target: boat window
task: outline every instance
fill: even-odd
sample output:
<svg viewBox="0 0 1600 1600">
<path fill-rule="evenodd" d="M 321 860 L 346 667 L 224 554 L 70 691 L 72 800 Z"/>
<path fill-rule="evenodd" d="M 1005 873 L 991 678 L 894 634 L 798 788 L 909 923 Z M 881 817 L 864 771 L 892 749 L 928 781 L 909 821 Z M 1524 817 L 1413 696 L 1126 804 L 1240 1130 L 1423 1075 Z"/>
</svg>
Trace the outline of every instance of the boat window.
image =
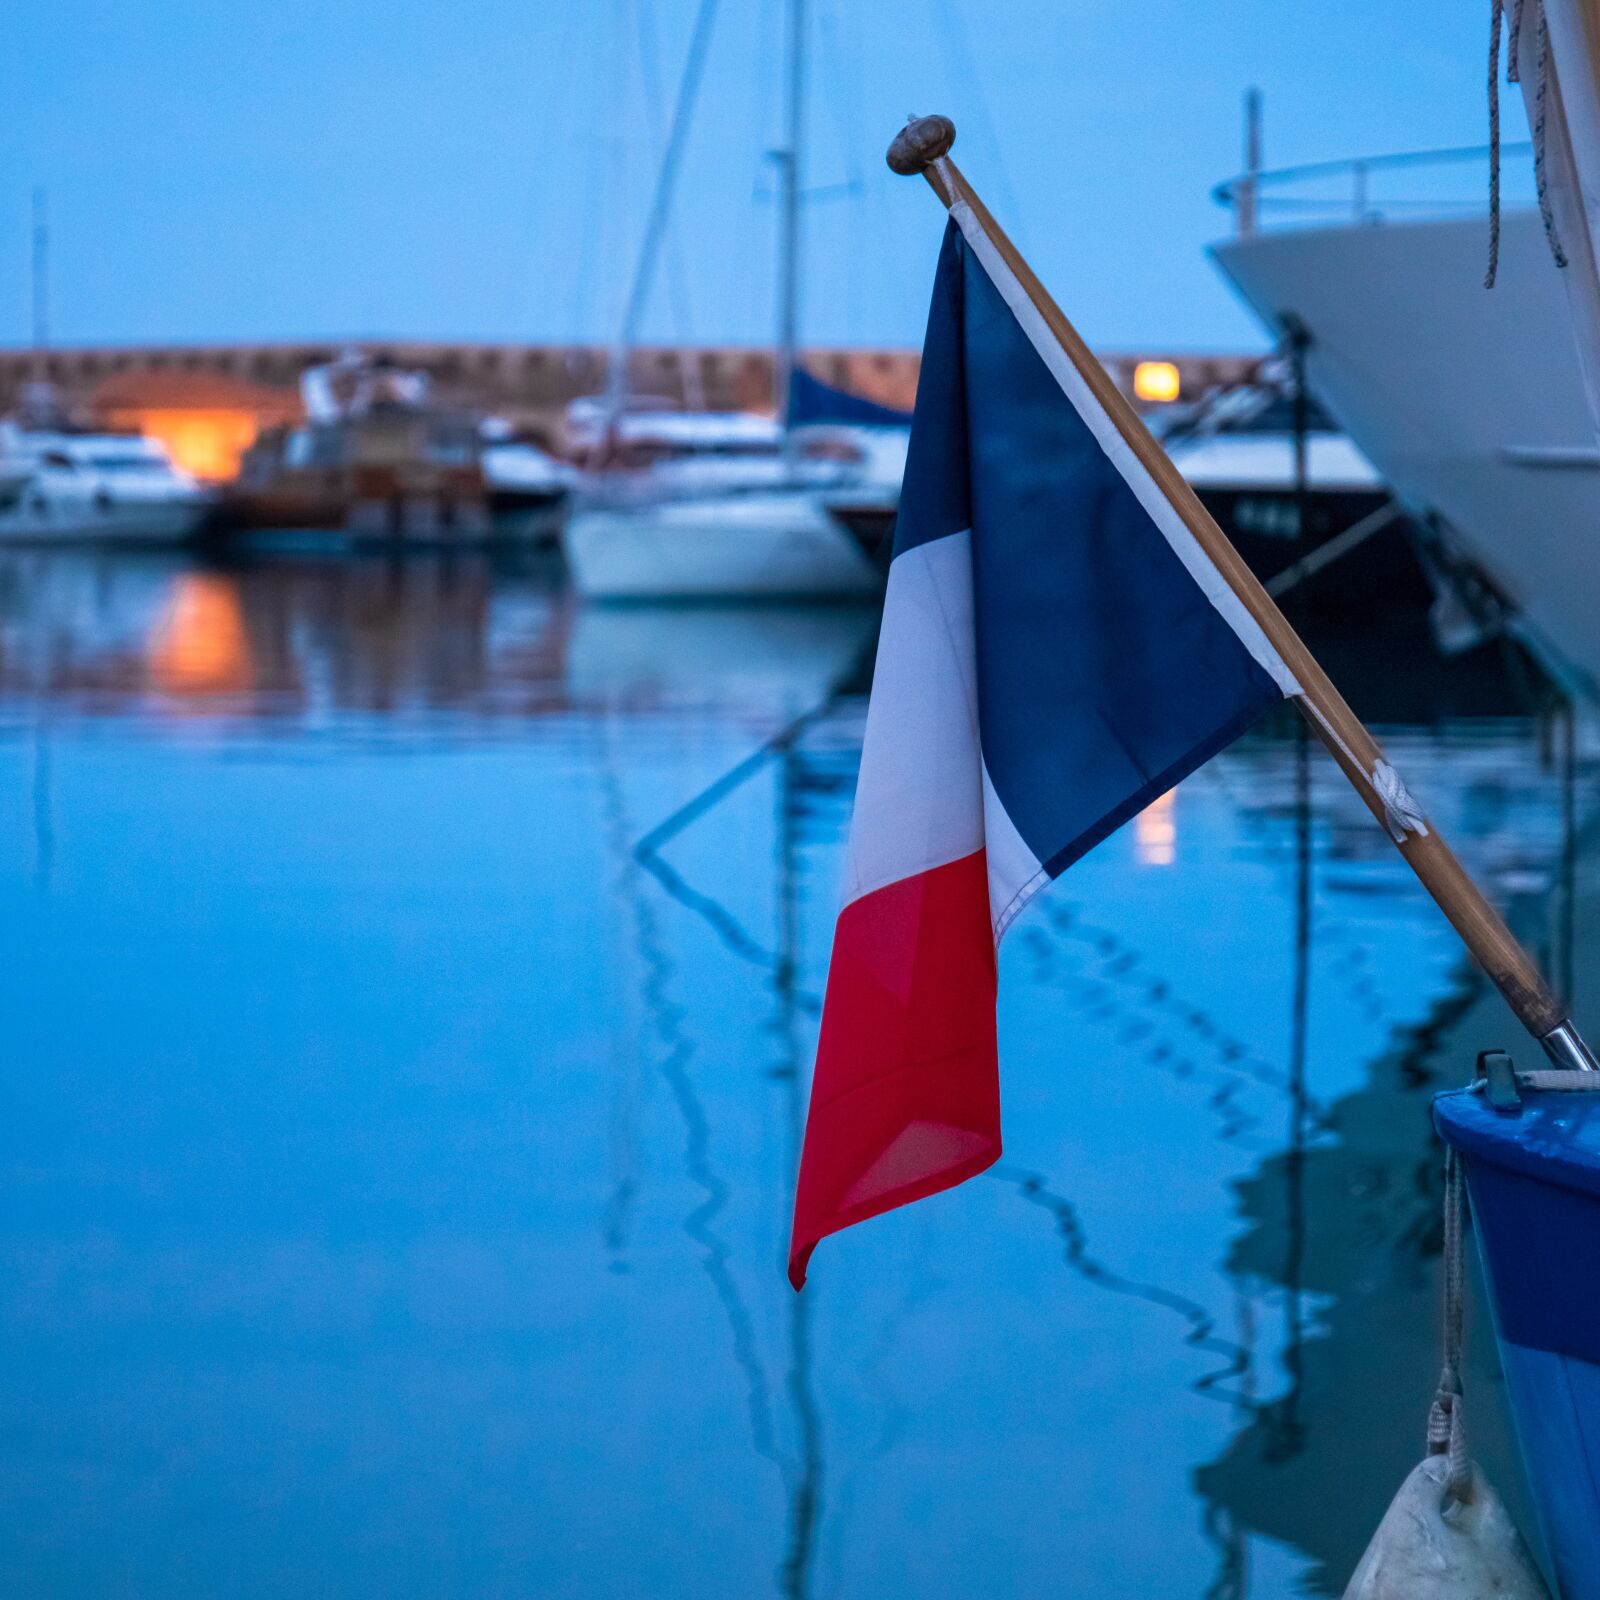
<svg viewBox="0 0 1600 1600">
<path fill-rule="evenodd" d="M 70 456 L 63 452 L 55 450 L 49 450 L 42 453 L 41 460 L 43 465 L 54 468 L 68 470 L 75 470 L 76 464 Z"/>
<path fill-rule="evenodd" d="M 800 450 L 802 457 L 809 460 L 832 461 L 855 465 L 865 461 L 865 452 L 856 441 L 837 435 L 817 435 L 802 440 Z"/>
</svg>

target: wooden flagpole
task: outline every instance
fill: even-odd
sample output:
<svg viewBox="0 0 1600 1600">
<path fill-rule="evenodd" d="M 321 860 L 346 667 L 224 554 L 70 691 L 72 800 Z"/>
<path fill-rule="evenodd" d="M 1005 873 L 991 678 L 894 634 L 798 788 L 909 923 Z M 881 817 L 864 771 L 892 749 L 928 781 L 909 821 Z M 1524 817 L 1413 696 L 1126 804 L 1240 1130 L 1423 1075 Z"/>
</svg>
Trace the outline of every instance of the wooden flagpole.
<svg viewBox="0 0 1600 1600">
<path fill-rule="evenodd" d="M 950 119 L 936 116 L 912 119 L 891 143 L 887 164 L 900 175 L 923 174 L 947 208 L 959 200 L 967 205 L 1032 302 L 1057 342 L 1136 456 L 1301 685 L 1297 704 L 1381 826 L 1392 827 L 1394 794 L 1381 793 L 1376 778 L 1391 771 L 1376 744 L 1151 433 L 952 162 L 946 158 L 956 134 Z M 1600 1070 L 1598 1063 L 1533 962 L 1434 828 L 1405 832 L 1398 849 L 1526 1029 L 1559 1067 Z"/>
</svg>

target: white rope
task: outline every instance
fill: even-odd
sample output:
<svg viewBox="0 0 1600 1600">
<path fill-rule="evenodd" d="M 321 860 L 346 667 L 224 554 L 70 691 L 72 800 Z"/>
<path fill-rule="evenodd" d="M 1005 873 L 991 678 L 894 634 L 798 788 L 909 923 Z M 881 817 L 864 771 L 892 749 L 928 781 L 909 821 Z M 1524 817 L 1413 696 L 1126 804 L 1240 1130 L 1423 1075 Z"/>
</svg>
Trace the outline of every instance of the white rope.
<svg viewBox="0 0 1600 1600">
<path fill-rule="evenodd" d="M 1514 1069 L 1512 1075 L 1516 1088 L 1549 1092 L 1600 1092 L 1600 1073 L 1591 1070 L 1546 1068 L 1527 1070 Z M 1487 1080 L 1479 1078 L 1472 1086 L 1474 1092 L 1483 1093 L 1487 1086 Z"/>
<path fill-rule="evenodd" d="M 1313 700 L 1302 694 L 1301 703 L 1310 712 L 1329 739 L 1355 770 L 1363 775 L 1383 807 L 1385 825 L 1394 841 L 1400 845 L 1411 835 L 1426 837 L 1429 833 L 1424 814 L 1396 769 L 1380 756 L 1370 774 Z"/>
<path fill-rule="evenodd" d="M 1533 129 L 1536 184 L 1538 202 L 1547 241 L 1557 268 L 1565 268 L 1568 263 L 1558 235 L 1548 188 L 1546 164 L 1546 96 L 1549 76 L 1548 63 L 1548 30 L 1545 12 L 1541 3 L 1536 20 L 1536 51 L 1537 73 L 1534 124 Z"/>
<path fill-rule="evenodd" d="M 1427 1434 L 1428 1453 L 1446 1455 L 1447 1463 L 1444 1491 L 1446 1507 L 1470 1501 L 1472 1492 L 1472 1469 L 1466 1446 L 1460 1372 L 1464 1317 L 1464 1257 L 1462 1233 L 1463 1196 L 1459 1156 L 1452 1146 L 1446 1149 L 1443 1225 L 1444 1313 L 1443 1331 L 1444 1363 L 1436 1393 L 1430 1409 Z"/>
<path fill-rule="evenodd" d="M 1370 780 L 1384 807 L 1386 825 L 1396 843 L 1402 843 L 1408 835 L 1427 836 L 1428 830 L 1423 813 L 1398 772 L 1389 762 L 1379 758 L 1374 767 Z"/>
<path fill-rule="evenodd" d="M 1550 1069 L 1535 1069 L 1515 1074 L 1518 1086 L 1536 1090 L 1562 1092 L 1600 1092 L 1600 1073 L 1590 1070 Z"/>
<path fill-rule="evenodd" d="M 1549 74 L 1547 23 L 1542 0 L 1535 0 L 1536 71 L 1534 105 L 1531 118 L 1538 203 L 1546 239 L 1556 266 L 1564 268 L 1568 261 L 1561 244 L 1549 194 L 1546 164 L 1546 99 Z M 1488 90 L 1489 94 L 1490 151 L 1489 196 L 1490 225 L 1489 258 L 1484 287 L 1492 288 L 1497 278 L 1500 238 L 1500 142 L 1499 63 L 1502 20 L 1505 15 L 1505 0 L 1492 0 Z M 1521 82 L 1519 45 L 1525 0 L 1514 0 L 1509 14 L 1506 79 L 1510 83 Z"/>
</svg>

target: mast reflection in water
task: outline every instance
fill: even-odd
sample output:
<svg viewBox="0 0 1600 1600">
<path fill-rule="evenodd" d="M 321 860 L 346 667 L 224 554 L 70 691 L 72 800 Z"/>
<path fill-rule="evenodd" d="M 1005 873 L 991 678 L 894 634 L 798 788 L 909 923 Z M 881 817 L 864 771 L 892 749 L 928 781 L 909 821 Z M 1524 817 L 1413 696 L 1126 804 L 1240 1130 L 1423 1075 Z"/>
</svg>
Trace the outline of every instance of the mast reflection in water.
<svg viewBox="0 0 1600 1600">
<path fill-rule="evenodd" d="M 696 1595 L 1253 1595 L 1336 1592 L 1418 1444 L 1431 1379 L 1436 1199 L 1424 1104 L 1508 1030 L 1384 838 L 1287 721 L 1232 749 L 1075 867 L 1006 942 L 1001 996 L 1009 1150 L 995 1174 L 839 1240 L 797 1299 L 782 1278 L 791 1188 L 865 706 L 875 619 L 864 610 L 580 610 L 546 570 L 450 558 L 197 565 L 177 557 L 0 555 L 0 894 L 11 973 L 6 1114 L 0 1121 L 0 1346 L 6 1354 L 0 1566 L 8 1592 Z M 1452 669 L 1428 662 L 1404 673 L 1407 704 L 1374 710 L 1407 777 L 1558 971 L 1591 922 L 1583 841 L 1594 785 L 1562 725 L 1514 698 L 1464 706 Z M 1496 1454 L 1492 1405 L 1477 1400 L 1474 1441 Z"/>
</svg>

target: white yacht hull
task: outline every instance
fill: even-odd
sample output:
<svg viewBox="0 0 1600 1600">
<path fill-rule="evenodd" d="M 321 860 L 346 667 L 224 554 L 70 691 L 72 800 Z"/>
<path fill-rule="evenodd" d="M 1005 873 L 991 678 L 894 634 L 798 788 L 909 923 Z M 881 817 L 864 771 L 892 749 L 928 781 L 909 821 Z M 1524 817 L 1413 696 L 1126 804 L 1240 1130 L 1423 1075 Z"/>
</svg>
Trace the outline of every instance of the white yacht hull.
<svg viewBox="0 0 1600 1600">
<path fill-rule="evenodd" d="M 580 509 L 567 522 L 563 544 L 576 589 L 587 598 L 611 600 L 743 598 L 868 598 L 881 590 L 884 578 L 849 531 L 827 513 L 814 496 L 803 493 L 758 492 L 652 502 L 638 507 Z"/>
<path fill-rule="evenodd" d="M 111 505 L 107 506 L 64 504 L 54 500 L 43 506 L 22 505 L 0 512 L 0 545 L 163 544 L 180 542 L 196 533 L 208 509 L 204 502 Z"/>
<path fill-rule="evenodd" d="M 0 422 L 0 544 L 44 546 L 62 544 L 177 543 L 196 532 L 212 507 L 211 496 L 186 474 L 176 469 L 160 444 L 137 435 L 97 434 L 56 427 L 32 428 L 5 421 Z"/>
<path fill-rule="evenodd" d="M 1521 611 L 1536 642 L 1591 687 L 1600 680 L 1600 453 L 1589 417 L 1560 272 L 1551 261 L 1537 213 L 1515 210 L 1503 218 L 1499 281 L 1493 291 L 1483 289 L 1488 227 L 1484 217 L 1258 234 L 1215 246 L 1216 261 L 1265 323 L 1276 329 L 1290 313 L 1309 329 L 1308 375 L 1319 397 L 1413 511 L 1438 514 Z"/>
</svg>

